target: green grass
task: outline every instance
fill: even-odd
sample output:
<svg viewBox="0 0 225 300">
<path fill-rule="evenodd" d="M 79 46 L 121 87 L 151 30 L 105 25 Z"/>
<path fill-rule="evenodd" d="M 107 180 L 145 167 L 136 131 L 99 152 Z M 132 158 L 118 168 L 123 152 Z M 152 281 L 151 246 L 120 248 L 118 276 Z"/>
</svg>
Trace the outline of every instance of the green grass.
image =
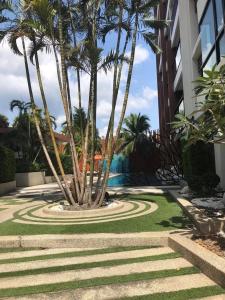
<svg viewBox="0 0 225 300">
<path fill-rule="evenodd" d="M 47 234 L 69 234 L 78 233 L 82 234 L 91 233 L 121 233 L 132 232 L 163 231 L 181 229 L 189 222 L 183 215 L 182 211 L 175 201 L 171 199 L 168 195 L 160 195 L 144 194 L 134 195 L 123 195 L 119 197 L 125 200 L 142 200 L 156 203 L 159 207 L 156 211 L 150 214 L 134 218 L 102 223 L 67 225 L 52 225 L 48 224 L 44 225 L 34 224 L 25 224 L 15 223 L 10 220 L 0 224 L 0 235 L 24 235 Z"/>
<path fill-rule="evenodd" d="M 218 295 L 225 294 L 225 290 L 221 287 L 219 286 L 208 286 L 210 287 L 195 288 L 181 291 L 165 293 L 159 293 L 151 295 L 122 298 L 120 300 L 170 300 L 184 300 L 195 299 L 205 297 L 215 296 Z"/>
<path fill-rule="evenodd" d="M 99 278 L 94 278 L 86 280 L 78 281 L 74 281 L 54 284 L 35 286 L 19 288 L 9 289 L 0 289 L 0 297 L 18 296 L 23 295 L 60 291 L 64 290 L 68 290 L 80 288 L 84 288 L 114 284 L 119 284 L 137 281 L 144 280 L 149 280 L 163 278 L 171 276 L 178 276 L 199 273 L 198 269 L 194 267 L 187 268 L 183 268 L 179 270 L 167 270 L 152 272 L 148 272 L 139 274 L 137 273 L 128 275 L 107 277 Z"/>
<path fill-rule="evenodd" d="M 45 254 L 36 256 L 28 257 L 13 258 L 7 259 L 0 259 L 0 264 L 13 263 L 25 262 L 38 260 L 55 259 L 59 258 L 78 257 L 92 255 L 103 254 L 112 253 L 116 253 L 125 251 L 129 251 L 154 248 L 158 247 L 156 246 L 148 246 L 150 247 L 144 246 L 134 246 L 132 247 L 125 247 L 107 248 L 91 250 L 79 251 L 74 251 L 61 253 L 53 254 Z"/>
<path fill-rule="evenodd" d="M 170 253 L 168 254 L 164 254 L 152 256 L 144 257 L 140 257 L 125 259 L 121 259 L 95 262 L 76 264 L 61 266 L 49 267 L 37 269 L 31 269 L 13 272 L 10 272 L 0 273 L 0 278 L 10 277 L 15 276 L 22 276 L 31 275 L 42 274 L 46 273 L 59 272 L 73 270 L 86 269 L 100 267 L 105 267 L 122 265 L 141 262 L 152 261 L 160 260 L 177 258 L 182 256 L 178 253 Z"/>
</svg>

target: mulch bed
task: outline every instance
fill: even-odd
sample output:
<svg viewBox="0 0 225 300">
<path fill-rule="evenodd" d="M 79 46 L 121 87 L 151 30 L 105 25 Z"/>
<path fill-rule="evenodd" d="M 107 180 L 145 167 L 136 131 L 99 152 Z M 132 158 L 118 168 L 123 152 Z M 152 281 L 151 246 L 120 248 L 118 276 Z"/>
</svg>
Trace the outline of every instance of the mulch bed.
<svg viewBox="0 0 225 300">
<path fill-rule="evenodd" d="M 208 237 L 194 236 L 192 239 L 197 243 L 202 246 L 206 248 L 221 257 L 225 258 L 225 238 L 217 237 L 218 236 L 212 237 Z"/>
</svg>

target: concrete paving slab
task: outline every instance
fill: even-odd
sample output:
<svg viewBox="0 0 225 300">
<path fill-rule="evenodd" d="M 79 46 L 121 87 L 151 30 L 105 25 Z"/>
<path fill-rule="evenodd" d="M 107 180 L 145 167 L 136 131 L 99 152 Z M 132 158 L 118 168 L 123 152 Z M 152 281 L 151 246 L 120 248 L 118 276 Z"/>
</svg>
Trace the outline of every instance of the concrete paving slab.
<svg viewBox="0 0 225 300">
<path fill-rule="evenodd" d="M 158 293 L 168 292 L 172 292 L 176 291 L 202 287 L 213 286 L 215 285 L 214 282 L 204 275 L 200 274 L 195 274 L 191 275 L 185 275 L 152 280 L 146 281 L 141 281 L 123 284 L 116 284 L 104 286 L 95 287 L 84 289 L 77 289 L 72 291 L 68 291 L 55 293 L 41 294 L 12 298 L 6 298 L 13 300 L 13 299 L 28 300 L 32 299 L 37 300 L 63 299 L 64 300 L 95 300 L 118 299 L 128 297 L 147 295 Z"/>
<path fill-rule="evenodd" d="M 0 260 L 7 259 L 12 259 L 21 258 L 38 256 L 45 255 L 51 255 L 63 253 L 78 252 L 80 252 L 89 250 L 104 249 L 102 248 L 62 248 L 59 248 L 55 249 L 44 249 L 36 250 L 22 251 L 14 252 L 0 253 Z"/>
<path fill-rule="evenodd" d="M 131 233 L 108 233 L 86 234 L 53 234 L 26 236 L 21 236 L 21 247 L 28 247 L 57 248 L 74 247 L 72 248 L 81 247 L 81 248 L 110 247 L 137 246 L 152 246 L 156 245 L 167 246 L 169 236 L 179 232 L 187 232 L 183 230 L 176 230 L 174 231 L 153 232 Z M 0 243 L 1 245 L 1 238 Z"/>
<path fill-rule="evenodd" d="M 186 260 L 182 258 L 177 258 L 175 259 L 171 259 L 138 263 L 131 264 L 118 266 L 108 267 L 101 267 L 90 269 L 71 271 L 53 273 L 41 274 L 31 276 L 11 277 L 5 278 L 1 278 L 1 284 L 0 289 L 11 288 L 25 287 L 30 286 L 35 286 L 47 284 L 55 284 L 65 282 L 85 280 L 96 278 L 119 276 L 134 274 L 138 274 L 146 272 L 150 272 L 164 270 L 175 269 L 179 270 L 180 268 L 191 267 L 192 265 Z"/>
<path fill-rule="evenodd" d="M 17 263 L 0 264 L 0 273 L 13 272 L 24 270 L 32 270 L 41 268 L 45 268 L 57 266 L 75 265 L 78 264 L 95 262 L 99 262 L 111 260 L 125 259 L 141 257 L 148 257 L 148 256 L 164 254 L 173 252 L 172 248 L 166 248 L 145 249 L 139 250 L 127 251 L 115 253 L 100 254 L 88 256 L 80 257 L 61 258 L 53 259 L 40 260 Z"/>
</svg>

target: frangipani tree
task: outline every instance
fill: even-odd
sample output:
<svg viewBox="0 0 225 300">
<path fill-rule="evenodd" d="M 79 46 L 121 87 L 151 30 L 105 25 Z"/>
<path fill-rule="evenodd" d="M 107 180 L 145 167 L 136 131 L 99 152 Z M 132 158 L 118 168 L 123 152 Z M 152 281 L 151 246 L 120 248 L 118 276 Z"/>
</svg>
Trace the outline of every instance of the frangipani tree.
<svg viewBox="0 0 225 300">
<path fill-rule="evenodd" d="M 167 25 L 166 21 L 155 20 L 154 11 L 160 0 L 115 0 L 111 1 L 95 0 L 22 0 L 18 4 L 10 5 L 10 1 L 1 1 L 1 21 L 7 25 L 1 32 L 1 38 L 7 37 L 10 45 L 15 54 L 23 55 L 31 105 L 39 138 L 50 167 L 65 198 L 72 205 L 84 205 L 90 207 L 98 207 L 102 205 L 105 196 L 112 158 L 119 138 L 126 111 L 132 79 L 135 53 L 138 38 L 143 38 L 156 54 L 160 51 L 156 41 L 157 35 L 152 31 L 163 28 Z M 39 52 L 44 49 L 51 53 L 54 57 L 57 70 L 57 77 L 61 100 L 66 118 L 67 130 L 70 141 L 70 149 L 73 168 L 73 180 L 69 182 L 65 174 L 53 132 L 49 109 L 39 61 Z M 98 100 L 98 75 L 101 70 L 113 72 L 111 112 L 109 120 L 103 158 L 106 162 L 106 170 L 100 167 L 97 183 L 94 185 L 94 158 L 96 151 L 96 115 Z M 82 136 L 82 167 L 80 171 L 73 122 L 70 83 L 68 72 L 72 72 L 74 68 L 77 78 L 78 100 L 80 110 L 83 106 L 84 99 L 82 98 L 80 72 L 89 74 L 89 94 L 86 117 L 86 125 L 82 120 L 80 125 Z M 53 165 L 46 146 L 37 114 L 38 109 L 36 105 L 30 73 L 30 66 L 28 62 L 28 56 L 34 65 L 36 71 L 47 124 L 57 162 L 63 181 L 60 180 Z M 115 113 L 124 63 L 128 64 L 124 97 L 118 125 L 115 124 Z M 113 30 L 117 33 L 113 44 L 107 38 Z M 11 9 L 10 18 L 3 14 L 6 9 Z M 90 175 L 87 174 L 86 162 L 90 162 Z M 18 40 L 22 40 L 22 51 L 18 46 Z M 125 57 L 130 46 L 130 56 Z M 113 49 L 106 53 L 110 45 Z M 11 17 L 14 12 L 14 18 Z"/>
<path fill-rule="evenodd" d="M 225 65 L 223 65 L 217 70 L 215 66 L 210 70 L 205 71 L 203 76 L 198 78 L 195 82 L 196 86 L 194 90 L 197 97 L 200 97 L 204 99 L 203 101 L 196 104 L 197 108 L 192 114 L 188 116 L 180 115 L 180 114 L 176 116 L 177 120 L 172 123 L 174 128 L 179 130 L 178 136 L 187 141 L 187 145 L 195 144 L 196 142 L 201 141 L 205 143 L 216 144 L 225 144 Z"/>
</svg>

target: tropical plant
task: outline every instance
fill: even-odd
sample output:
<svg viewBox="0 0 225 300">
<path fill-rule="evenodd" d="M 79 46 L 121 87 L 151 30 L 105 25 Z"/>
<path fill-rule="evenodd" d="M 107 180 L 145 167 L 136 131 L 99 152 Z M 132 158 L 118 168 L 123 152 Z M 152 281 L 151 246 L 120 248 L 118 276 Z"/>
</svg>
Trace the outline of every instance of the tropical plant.
<svg viewBox="0 0 225 300">
<path fill-rule="evenodd" d="M 188 116 L 180 115 L 176 115 L 176 121 L 172 123 L 174 128 L 178 130 L 178 137 L 187 141 L 187 145 L 196 144 L 199 140 L 205 143 L 220 144 L 225 144 L 225 65 L 222 65 L 218 71 L 214 66 L 212 70 L 204 71 L 204 75 L 198 78 L 195 82 L 196 86 L 194 90 L 197 97 L 203 98 L 203 101 L 199 102 L 197 100 L 196 104 L 197 108 L 192 114 Z"/>
<path fill-rule="evenodd" d="M 122 128 L 121 137 L 121 142 L 120 151 L 127 155 L 137 151 L 141 148 L 145 146 L 148 142 L 150 127 L 149 118 L 145 115 L 141 115 L 140 112 L 137 116 L 137 114 L 131 114 L 127 117 L 125 118 L 124 123 L 125 127 Z"/>
<path fill-rule="evenodd" d="M 154 9 L 159 4 L 159 0 L 132 0 L 128 1 L 122 0 L 109 1 L 97 0 L 76 1 L 24 0 L 18 5 L 9 6 L 10 2 L 4 1 L 0 12 L 3 17 L 0 22 L 8 24 L 1 32 L 1 38 L 7 37 L 12 50 L 17 54 L 23 55 L 32 112 L 40 141 L 52 172 L 66 200 L 71 204 L 78 204 L 92 207 L 101 206 L 105 196 L 112 158 L 119 138 L 126 111 L 133 71 L 136 46 L 139 37 L 143 38 L 156 54 L 160 50 L 156 42 L 157 36 L 152 30 L 163 28 L 168 24 L 163 20 L 154 20 Z M 44 49 L 54 54 L 57 71 L 57 76 L 61 99 L 65 114 L 70 142 L 70 151 L 72 159 L 73 173 L 73 179 L 70 186 L 64 170 L 55 139 L 44 84 L 42 78 L 42 72 L 39 60 L 39 52 Z M 100 167 L 97 184 L 94 186 L 94 157 L 97 150 L 96 146 L 97 124 L 96 114 L 98 99 L 97 87 L 98 75 L 102 71 L 113 70 L 112 106 L 103 156 L 107 162 L 105 171 Z M 71 100 L 70 89 L 69 68 L 75 69 L 77 74 L 79 109 L 83 108 L 82 103 L 80 72 L 89 74 L 90 84 L 86 120 L 86 126 L 81 117 L 80 127 L 82 150 L 82 169 L 79 168 L 78 155 L 74 131 Z M 33 92 L 28 61 L 28 54 L 36 69 L 38 81 L 51 143 L 54 151 L 59 169 L 63 179 L 63 183 L 61 182 L 50 157 L 38 116 L 38 110 Z M 123 103 L 118 125 L 115 129 L 115 112 L 124 63 L 128 63 L 128 70 Z M 116 32 L 115 51 L 108 51 L 107 37 L 112 31 Z M 13 19 L 10 13 L 4 15 L 4 9 L 9 9 L 15 13 Z M 88 179 L 86 164 L 90 162 L 90 174 Z M 22 51 L 17 44 L 17 39 L 22 39 Z M 129 59 L 125 56 L 129 45 L 131 49 Z M 114 130 L 117 130 L 114 138 Z"/>
<path fill-rule="evenodd" d="M 30 102 L 26 102 L 19 100 L 12 100 L 10 104 L 10 110 L 13 111 L 16 107 L 19 111 L 20 116 L 21 115 L 25 114 L 29 114 L 31 110 L 31 104 Z"/>
<path fill-rule="evenodd" d="M 0 128 L 8 128 L 9 126 L 9 122 L 7 117 L 1 114 L 0 115 Z"/>
</svg>

